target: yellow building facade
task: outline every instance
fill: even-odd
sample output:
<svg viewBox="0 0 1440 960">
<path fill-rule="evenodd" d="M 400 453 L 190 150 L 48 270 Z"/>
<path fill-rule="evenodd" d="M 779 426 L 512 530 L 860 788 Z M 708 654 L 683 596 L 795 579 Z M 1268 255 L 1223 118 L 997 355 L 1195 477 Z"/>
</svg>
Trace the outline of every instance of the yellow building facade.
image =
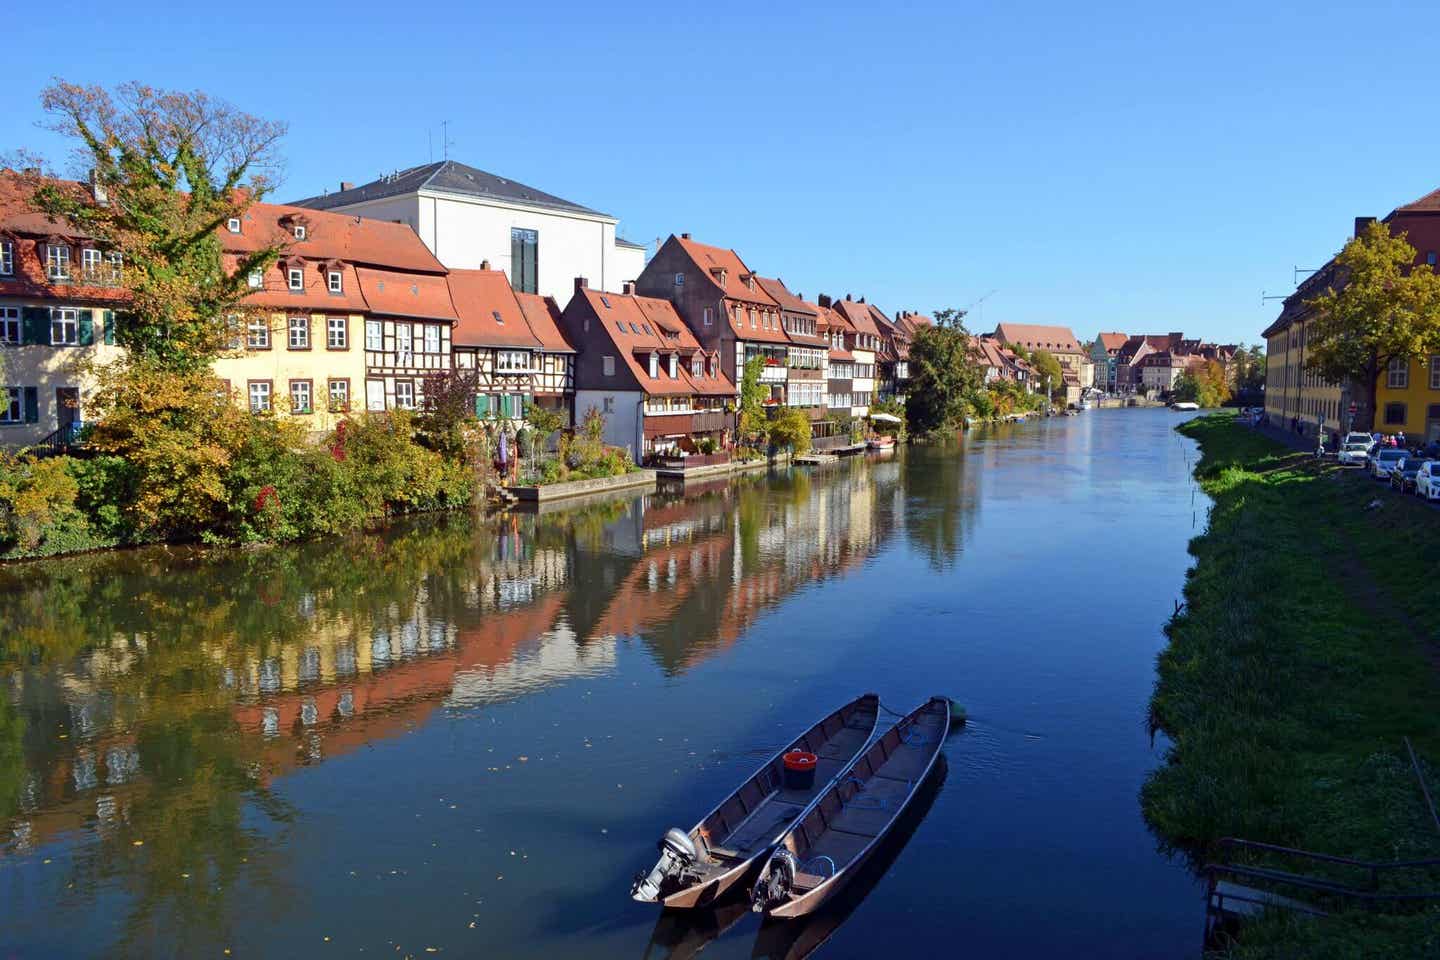
<svg viewBox="0 0 1440 960">
<path fill-rule="evenodd" d="M 1440 442 L 1440 354 L 1433 354 L 1423 358 L 1394 361 L 1378 379 L 1376 390 L 1377 430 L 1390 434 L 1403 432 L 1409 440 L 1419 443 Z"/>
</svg>

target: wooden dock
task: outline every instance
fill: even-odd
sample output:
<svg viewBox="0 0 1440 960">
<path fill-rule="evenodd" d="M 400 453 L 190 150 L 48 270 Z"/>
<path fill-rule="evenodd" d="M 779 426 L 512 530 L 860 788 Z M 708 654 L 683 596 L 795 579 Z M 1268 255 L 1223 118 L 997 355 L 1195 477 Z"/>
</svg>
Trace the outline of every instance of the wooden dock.
<svg viewBox="0 0 1440 960">
<path fill-rule="evenodd" d="M 794 464 L 806 464 L 817 465 L 837 462 L 840 456 L 830 453 L 820 453 L 812 452 L 807 454 L 798 455 L 793 458 Z"/>
</svg>

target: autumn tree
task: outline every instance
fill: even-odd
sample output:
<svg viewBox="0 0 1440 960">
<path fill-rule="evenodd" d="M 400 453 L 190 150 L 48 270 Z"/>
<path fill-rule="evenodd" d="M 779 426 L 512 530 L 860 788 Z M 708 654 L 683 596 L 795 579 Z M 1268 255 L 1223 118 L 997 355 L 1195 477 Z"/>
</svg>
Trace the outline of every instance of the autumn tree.
<svg viewBox="0 0 1440 960">
<path fill-rule="evenodd" d="M 1360 386 L 1355 424 L 1358 429 L 1373 427 L 1378 379 L 1395 359 L 1409 362 L 1412 358 L 1440 351 L 1440 280 L 1428 264 L 1414 264 L 1416 252 L 1402 234 L 1392 236 L 1387 223 L 1374 221 L 1358 236 L 1349 241 L 1336 259 L 1338 284 L 1306 303 L 1314 313 L 1306 328 L 1305 367 L 1330 383 L 1358 382 Z"/>
<path fill-rule="evenodd" d="M 738 432 L 744 442 L 750 442 L 763 431 L 765 418 L 764 400 L 768 393 L 768 387 L 761 383 L 760 378 L 764 363 L 763 358 L 757 356 L 751 358 L 744 366 L 740 380 Z"/>
<path fill-rule="evenodd" d="M 1226 371 L 1222 364 L 1214 360 L 1210 360 L 1187 370 L 1178 377 L 1172 394 L 1174 399 L 1178 401 L 1193 402 L 1204 408 L 1214 408 L 1220 406 L 1232 396 Z"/>
<path fill-rule="evenodd" d="M 909 363 L 911 379 L 907 392 L 906 417 L 910 431 L 916 435 L 933 434 L 958 429 L 969 411 L 970 398 L 983 386 L 983 374 L 973 351 L 971 337 L 963 323 L 963 312 L 947 309 L 936 312 L 937 325 L 933 327 L 922 327 L 917 333 L 911 346 Z"/>
<path fill-rule="evenodd" d="M 1043 386 L 1048 380 L 1049 390 L 1049 399 L 1054 400 L 1058 399 L 1063 401 L 1065 394 L 1065 388 L 1063 376 L 1063 367 L 1054 355 L 1044 350 L 1037 350 L 1030 356 L 1030 361 L 1036 370 L 1037 381 Z"/>
<path fill-rule="evenodd" d="M 276 146 L 285 129 L 283 124 L 262 120 L 199 92 L 166 91 L 133 82 L 114 90 L 57 81 L 41 93 L 50 128 L 77 142 L 78 167 L 91 171 L 92 190 L 48 179 L 36 181 L 36 208 L 123 255 L 122 282 L 132 299 L 116 337 L 135 363 L 181 372 L 201 370 L 229 346 L 241 325 L 248 274 L 271 266 L 283 252 L 279 245 L 261 242 L 255 251 L 228 258 L 223 251 L 220 230 L 270 191 L 277 166 Z"/>
</svg>

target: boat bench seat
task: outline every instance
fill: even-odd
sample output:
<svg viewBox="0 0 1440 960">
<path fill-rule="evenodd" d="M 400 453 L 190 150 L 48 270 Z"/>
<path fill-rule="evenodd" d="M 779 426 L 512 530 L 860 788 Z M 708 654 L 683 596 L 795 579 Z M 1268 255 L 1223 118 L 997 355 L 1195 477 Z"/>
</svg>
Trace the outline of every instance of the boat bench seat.
<svg viewBox="0 0 1440 960">
<path fill-rule="evenodd" d="M 730 848 L 719 846 L 707 846 L 707 851 L 713 859 L 725 861 L 739 862 L 745 859 L 746 855 L 736 850 Z"/>
<path fill-rule="evenodd" d="M 803 872 L 797 872 L 792 883 L 792 890 L 802 893 L 810 891 L 824 882 L 828 878 L 824 876 Z"/>
</svg>

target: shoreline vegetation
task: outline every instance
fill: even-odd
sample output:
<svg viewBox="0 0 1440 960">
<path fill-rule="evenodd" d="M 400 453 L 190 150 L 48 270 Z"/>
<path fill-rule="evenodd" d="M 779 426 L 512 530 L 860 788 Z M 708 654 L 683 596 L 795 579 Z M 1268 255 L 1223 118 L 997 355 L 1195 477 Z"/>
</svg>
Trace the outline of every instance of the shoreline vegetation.
<svg viewBox="0 0 1440 960">
<path fill-rule="evenodd" d="M 1367 477 L 1291 452 L 1223 413 L 1198 417 L 1176 428 L 1201 446 L 1194 477 L 1213 502 L 1207 531 L 1190 543 L 1196 561 L 1184 588 L 1185 604 L 1166 628 L 1170 643 L 1160 657 L 1149 723 L 1172 740 L 1163 764 L 1141 788 L 1142 812 L 1165 846 L 1188 856 L 1196 866 L 1226 857 L 1216 841 L 1232 837 L 1369 861 L 1394 862 L 1440 857 L 1440 838 L 1402 740 L 1411 740 L 1432 794 L 1440 788 L 1440 640 L 1435 627 L 1435 573 L 1440 567 L 1440 516 L 1425 504 L 1378 489 Z M 1216 955 L 1240 957 L 1405 957 L 1440 954 L 1440 909 L 1363 913 L 1332 901 L 1328 918 L 1306 920 L 1272 912 L 1246 923 L 1237 941 Z M 1363 888 L 1363 876 L 1268 854 L 1245 862 Z M 1440 890 L 1440 870 L 1402 870 L 1379 881 L 1385 893 Z"/>
</svg>

